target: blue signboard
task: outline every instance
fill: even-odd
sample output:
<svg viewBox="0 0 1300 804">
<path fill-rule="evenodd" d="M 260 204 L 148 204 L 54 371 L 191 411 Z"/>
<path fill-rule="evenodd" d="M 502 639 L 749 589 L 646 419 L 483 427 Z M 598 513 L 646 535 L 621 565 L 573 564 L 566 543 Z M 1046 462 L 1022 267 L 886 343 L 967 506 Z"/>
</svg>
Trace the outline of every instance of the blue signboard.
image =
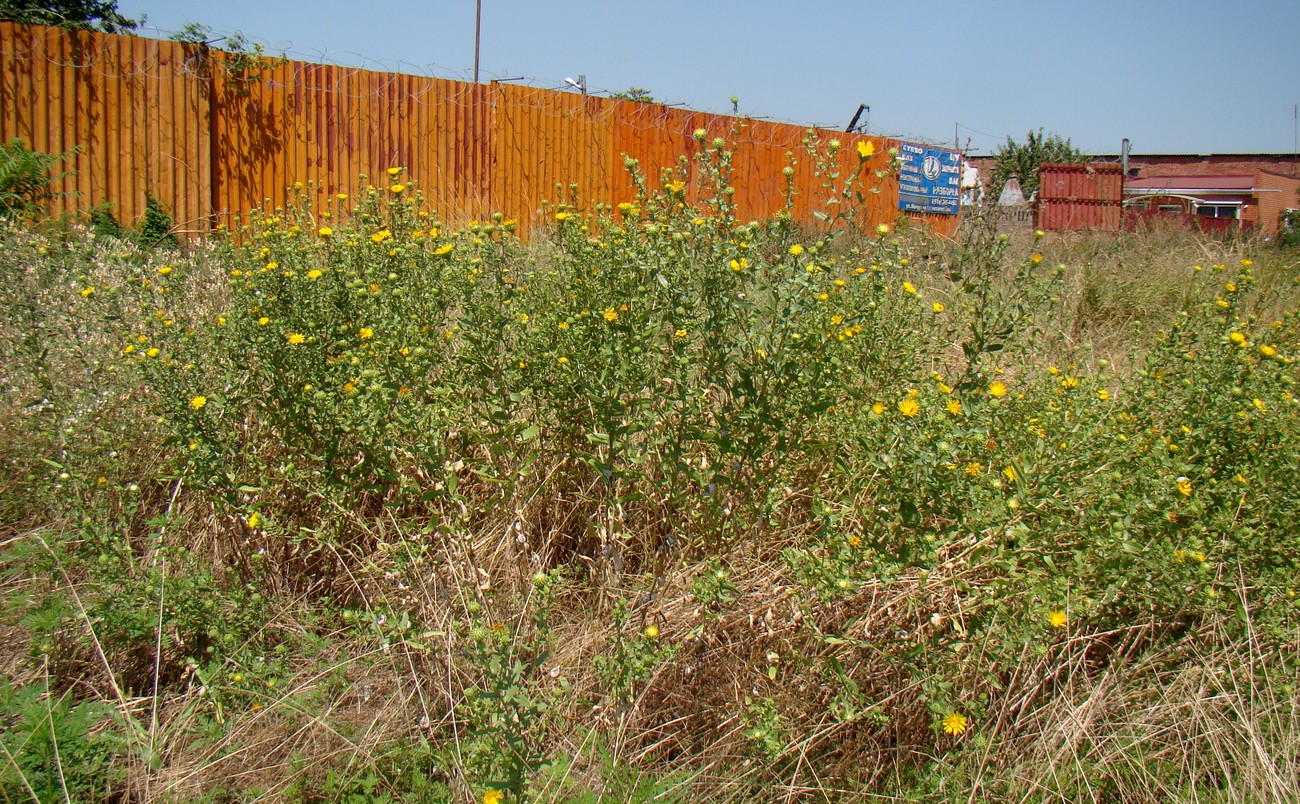
<svg viewBox="0 0 1300 804">
<path fill-rule="evenodd" d="M 903 142 L 899 147 L 899 191 L 898 208 L 903 211 L 957 215 L 959 211 L 961 171 L 960 152 Z"/>
</svg>

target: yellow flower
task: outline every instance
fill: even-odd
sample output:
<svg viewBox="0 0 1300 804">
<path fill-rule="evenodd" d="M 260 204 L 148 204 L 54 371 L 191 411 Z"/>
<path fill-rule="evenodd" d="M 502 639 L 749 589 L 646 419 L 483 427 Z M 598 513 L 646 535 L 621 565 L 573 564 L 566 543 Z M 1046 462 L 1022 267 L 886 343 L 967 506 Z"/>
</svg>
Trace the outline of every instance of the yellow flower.
<svg viewBox="0 0 1300 804">
<path fill-rule="evenodd" d="M 289 344 L 292 345 L 299 345 L 305 342 L 305 336 L 300 333 L 289 333 L 286 337 Z"/>
<path fill-rule="evenodd" d="M 1229 293 L 1233 293 L 1237 291 L 1237 287 L 1233 282 L 1229 282 L 1225 284 L 1225 291 Z"/>
<path fill-rule="evenodd" d="M 1043 259 L 1042 253 L 1034 253 L 1031 257 L 1031 261 L 1036 265 L 1041 263 Z"/>
<path fill-rule="evenodd" d="M 1276 349 L 1272 346 L 1268 344 L 1263 344 L 1259 346 L 1259 352 L 1265 357 L 1273 357 L 1276 353 Z"/>
<path fill-rule="evenodd" d="M 856 146 L 860 159 L 864 160 L 870 158 L 875 152 L 875 146 L 873 142 L 869 141 L 859 141 Z"/>
<path fill-rule="evenodd" d="M 874 402 L 871 407 L 871 412 L 875 415 L 882 415 L 884 412 L 884 405 L 879 402 Z"/>
<path fill-rule="evenodd" d="M 393 237 L 390 230 L 384 229 L 372 234 L 370 239 L 376 244 L 380 244 Z"/>
<path fill-rule="evenodd" d="M 749 266 L 747 259 L 742 258 L 738 260 L 734 259 L 730 260 L 730 267 L 735 272 L 740 272 Z"/>
<path fill-rule="evenodd" d="M 265 316 L 261 316 L 257 321 L 258 326 L 266 326 L 269 322 L 269 318 Z"/>
<path fill-rule="evenodd" d="M 391 167 L 387 169 L 388 175 L 394 177 L 398 176 L 402 171 L 402 167 Z"/>
<path fill-rule="evenodd" d="M 1006 466 L 1003 471 L 1003 475 L 1007 478 L 1008 481 L 1013 482 L 1017 481 L 1017 474 L 1014 468 L 1010 466 Z"/>
<path fill-rule="evenodd" d="M 618 312 L 613 307 L 609 307 L 604 311 L 603 316 L 606 321 L 611 323 L 617 320 L 619 316 Z"/>
<path fill-rule="evenodd" d="M 338 193 L 336 196 L 337 200 L 344 201 L 348 199 L 348 193 Z"/>
<path fill-rule="evenodd" d="M 557 362 L 562 365 L 567 364 L 569 361 L 566 356 L 561 356 L 557 358 Z"/>
<path fill-rule="evenodd" d="M 322 271 L 318 269 L 313 269 L 308 271 L 306 275 L 309 280 L 315 280 L 322 276 Z"/>
<path fill-rule="evenodd" d="M 571 214 L 567 212 L 559 212 L 555 214 L 555 220 L 561 222 L 571 217 Z"/>
<path fill-rule="evenodd" d="M 950 398 L 947 402 L 945 406 L 947 410 L 951 415 L 956 416 L 960 415 L 962 411 L 962 407 L 960 401 L 954 398 Z"/>
<path fill-rule="evenodd" d="M 1247 345 L 1245 336 L 1240 331 L 1233 331 L 1229 336 L 1229 340 L 1233 343 L 1239 346 L 1243 346 Z"/>
<path fill-rule="evenodd" d="M 674 333 L 674 337 L 680 339 L 687 337 L 687 330 L 683 329 L 677 329 Z"/>
<path fill-rule="evenodd" d="M 645 635 L 649 638 L 653 639 L 657 638 L 659 634 L 659 630 L 657 626 L 653 625 L 648 625 L 644 630 Z"/>
<path fill-rule="evenodd" d="M 1068 617 L 1063 610 L 1052 610 L 1048 616 L 1048 622 L 1051 627 L 1058 629 L 1064 628 L 1068 622 Z"/>
<path fill-rule="evenodd" d="M 403 193 L 406 188 L 405 185 L 399 183 L 395 183 L 389 188 L 392 193 L 397 194 Z"/>
<path fill-rule="evenodd" d="M 205 406 L 207 402 L 207 398 L 202 395 L 195 395 L 190 401 L 190 407 L 194 410 L 199 410 Z"/>
<path fill-rule="evenodd" d="M 482 800 L 482 804 L 501 804 L 503 797 L 503 792 L 494 789 L 490 789 L 485 792 Z"/>
<path fill-rule="evenodd" d="M 324 226 L 318 229 L 319 236 L 328 238 L 332 236 L 334 230 L 330 227 Z"/>
<path fill-rule="evenodd" d="M 1097 393 L 1098 400 L 1105 401 L 1109 399 L 1109 393 L 1107 389 L 1099 389 Z"/>
<path fill-rule="evenodd" d="M 1221 299 L 1216 299 L 1216 305 L 1221 308 L 1227 308 L 1231 305 L 1226 300 L 1219 298 Z"/>
<path fill-rule="evenodd" d="M 906 293 L 915 295 L 917 291 L 914 285 L 910 281 L 906 281 L 902 283 L 902 288 Z"/>
<path fill-rule="evenodd" d="M 374 337 L 374 333 L 372 328 L 366 327 L 361 327 L 359 331 L 359 335 L 360 339 L 365 340 L 370 339 Z"/>
<path fill-rule="evenodd" d="M 435 249 L 435 254 L 440 256 L 450 253 L 455 247 L 454 243 L 449 242 Z"/>
<path fill-rule="evenodd" d="M 172 267 L 165 265 L 158 268 L 158 272 L 160 275 L 167 276 L 172 272 Z"/>
<path fill-rule="evenodd" d="M 942 722 L 943 729 L 947 734 L 955 736 L 962 734 L 966 729 L 968 725 L 968 718 L 961 714 L 954 712 L 950 712 L 945 717 Z"/>
<path fill-rule="evenodd" d="M 247 517 L 247 524 L 249 528 L 257 528 L 260 522 L 260 515 L 256 512 L 254 512 Z"/>
<path fill-rule="evenodd" d="M 983 465 L 977 462 L 969 462 L 964 466 L 963 470 L 967 476 L 973 477 L 977 476 L 983 472 Z"/>
<path fill-rule="evenodd" d="M 159 347 L 152 347 L 146 351 L 146 355 L 151 358 L 155 358 L 159 356 L 160 352 Z"/>
<path fill-rule="evenodd" d="M 915 398 L 909 396 L 905 398 L 898 403 L 898 409 L 903 415 L 910 418 L 916 416 L 919 411 L 919 404 Z"/>
<path fill-rule="evenodd" d="M 1072 389 L 1078 386 L 1078 379 L 1071 376 L 1064 377 L 1061 382 L 1061 386 L 1066 389 Z"/>
<path fill-rule="evenodd" d="M 669 181 L 664 185 L 667 190 L 672 193 L 681 193 L 684 189 L 685 185 L 683 181 L 679 180 Z"/>
<path fill-rule="evenodd" d="M 877 234 L 881 236 L 888 235 L 890 231 L 890 227 L 886 224 L 879 224 L 876 230 Z"/>
<path fill-rule="evenodd" d="M 803 254 L 805 249 L 802 245 L 796 243 L 790 247 L 789 252 L 792 256 L 799 256 Z"/>
<path fill-rule="evenodd" d="M 1192 485 L 1190 480 L 1184 476 L 1180 476 L 1176 481 L 1175 486 L 1178 493 L 1185 497 L 1192 495 Z"/>
<path fill-rule="evenodd" d="M 1003 382 L 995 381 L 988 386 L 987 393 L 994 398 L 1001 398 L 1006 396 L 1008 392 L 1007 388 Z"/>
</svg>

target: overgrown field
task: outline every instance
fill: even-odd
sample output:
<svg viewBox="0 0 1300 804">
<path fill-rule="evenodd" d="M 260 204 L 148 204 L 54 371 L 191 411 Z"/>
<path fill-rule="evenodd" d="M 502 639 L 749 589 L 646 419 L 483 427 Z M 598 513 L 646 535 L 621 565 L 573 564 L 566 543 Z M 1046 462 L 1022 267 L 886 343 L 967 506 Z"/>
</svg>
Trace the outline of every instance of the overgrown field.
<svg viewBox="0 0 1300 804">
<path fill-rule="evenodd" d="M 546 230 L 523 242 L 511 221 L 441 222 L 398 167 L 346 198 L 302 188 L 300 204 L 254 217 L 245 231 L 179 252 L 73 227 L 8 224 L 0 232 L 0 563 L 4 586 L 0 618 L 0 793 L 13 801 L 822 801 L 855 800 L 1276 801 L 1300 798 L 1299 616 L 1300 426 L 1294 359 L 1300 352 L 1298 254 L 1251 242 L 1202 240 L 1181 232 L 1007 237 L 976 219 L 957 242 L 940 242 L 902 222 L 863 232 L 852 226 L 864 177 L 827 175 L 824 226 L 734 219 L 725 144 L 713 143 L 689 173 L 637 178 L 638 196 L 610 209 L 569 198 L 546 209 Z M 690 181 L 707 200 L 689 205 Z"/>
</svg>

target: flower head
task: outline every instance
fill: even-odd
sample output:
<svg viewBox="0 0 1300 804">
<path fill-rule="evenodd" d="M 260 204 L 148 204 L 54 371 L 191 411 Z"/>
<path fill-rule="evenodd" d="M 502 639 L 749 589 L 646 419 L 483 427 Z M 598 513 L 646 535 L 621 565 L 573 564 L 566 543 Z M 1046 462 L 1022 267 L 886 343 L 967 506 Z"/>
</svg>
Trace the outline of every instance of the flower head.
<svg viewBox="0 0 1300 804">
<path fill-rule="evenodd" d="M 1065 627 L 1068 622 L 1068 617 L 1063 610 L 1052 610 L 1048 616 L 1048 623 L 1053 628 L 1060 629 Z"/>
<path fill-rule="evenodd" d="M 359 335 L 360 339 L 365 340 L 372 339 L 374 336 L 374 332 L 372 328 L 368 327 L 361 327 L 359 330 Z"/>
<path fill-rule="evenodd" d="M 503 794 L 501 791 L 494 789 L 490 789 L 485 792 L 482 800 L 482 804 L 501 804 L 503 798 Z"/>
<path fill-rule="evenodd" d="M 1175 486 L 1176 489 L 1179 494 L 1185 497 L 1191 496 L 1192 492 L 1192 483 L 1186 476 L 1181 476 L 1176 479 Z"/>
<path fill-rule="evenodd" d="M 287 342 L 291 345 L 299 345 L 305 342 L 305 336 L 300 333 L 288 333 L 286 336 Z"/>
<path fill-rule="evenodd" d="M 619 316 L 618 312 L 614 307 L 609 307 L 603 312 L 603 317 L 606 321 L 611 323 L 617 320 Z"/>
<path fill-rule="evenodd" d="M 987 393 L 994 398 L 1002 398 L 1006 396 L 1008 392 L 1008 390 L 1005 384 L 999 381 L 995 381 L 988 386 Z"/>
<path fill-rule="evenodd" d="M 190 401 L 190 407 L 194 410 L 199 410 L 205 406 L 207 402 L 207 398 L 202 395 L 195 395 Z"/>
<path fill-rule="evenodd" d="M 898 403 L 898 409 L 903 415 L 910 418 L 916 416 L 919 411 L 919 402 L 914 398 L 909 396 L 905 398 Z"/>
<path fill-rule="evenodd" d="M 860 159 L 864 160 L 870 158 L 875 152 L 875 146 L 874 142 L 867 140 L 859 141 L 856 146 Z"/>
<path fill-rule="evenodd" d="M 942 723 L 945 733 L 955 736 L 962 734 L 966 730 L 969 721 L 967 717 L 957 712 L 949 712 L 944 718 Z"/>
<path fill-rule="evenodd" d="M 659 630 L 657 626 L 653 625 L 648 625 L 644 630 L 645 636 L 651 639 L 656 639 L 659 635 Z"/>
</svg>

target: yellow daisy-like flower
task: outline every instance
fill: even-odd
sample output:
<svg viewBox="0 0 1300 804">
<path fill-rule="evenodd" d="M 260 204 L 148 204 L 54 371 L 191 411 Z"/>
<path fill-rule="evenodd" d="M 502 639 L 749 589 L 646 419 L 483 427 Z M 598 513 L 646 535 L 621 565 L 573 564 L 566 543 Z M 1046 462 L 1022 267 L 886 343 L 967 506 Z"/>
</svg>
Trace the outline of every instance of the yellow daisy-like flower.
<svg viewBox="0 0 1300 804">
<path fill-rule="evenodd" d="M 269 318 L 265 316 L 261 316 L 257 321 L 258 326 L 266 326 L 269 322 Z"/>
<path fill-rule="evenodd" d="M 961 734 L 967 729 L 969 721 L 967 717 L 957 712 L 950 712 L 945 717 L 942 722 L 944 732 L 950 735 L 956 736 Z"/>
<path fill-rule="evenodd" d="M 1003 471 L 1003 475 L 1011 482 L 1015 482 L 1018 476 L 1014 468 L 1010 466 L 1006 466 Z"/>
<path fill-rule="evenodd" d="M 873 141 L 859 141 L 856 146 L 860 159 L 864 160 L 870 158 L 875 152 L 875 145 Z"/>
<path fill-rule="evenodd" d="M 935 301 L 932 305 L 932 309 L 935 314 L 944 312 L 945 308 L 943 304 Z"/>
<path fill-rule="evenodd" d="M 906 293 L 914 295 L 918 292 L 915 287 L 910 281 L 906 281 L 902 283 L 902 288 Z"/>
<path fill-rule="evenodd" d="M 1061 386 L 1065 389 L 1072 389 L 1078 386 L 1078 379 L 1071 376 L 1064 377 L 1061 382 Z"/>
<path fill-rule="evenodd" d="M 1192 493 L 1192 483 L 1186 476 L 1181 476 L 1176 479 L 1175 486 L 1178 493 L 1185 497 L 1189 497 Z"/>
<path fill-rule="evenodd" d="M 906 397 L 898 403 L 898 409 L 903 415 L 910 418 L 916 416 L 919 411 L 919 403 L 914 397 Z"/>
<path fill-rule="evenodd" d="M 299 345 L 305 342 L 305 336 L 300 333 L 290 333 L 286 335 L 287 342 L 291 345 Z"/>
<path fill-rule="evenodd" d="M 327 238 L 333 236 L 333 230 L 331 227 L 323 226 L 318 229 L 319 236 Z"/>
<path fill-rule="evenodd" d="M 1108 400 L 1110 397 L 1108 390 L 1103 388 L 1097 391 L 1097 396 L 1099 400 L 1104 401 Z"/>
<path fill-rule="evenodd" d="M 503 794 L 500 790 L 490 789 L 485 792 L 482 800 L 482 804 L 501 804 L 503 798 Z"/>
<path fill-rule="evenodd" d="M 306 275 L 308 279 L 313 280 L 319 279 L 323 274 L 321 270 L 317 269 L 313 269 L 308 271 Z"/>
<path fill-rule="evenodd" d="M 1229 340 L 1233 343 L 1239 346 L 1246 346 L 1246 338 L 1240 331 L 1234 331 L 1229 334 Z"/>
<path fill-rule="evenodd" d="M 1034 253 L 1031 257 L 1031 261 L 1036 265 L 1041 263 L 1043 259 L 1042 253 Z"/>
<path fill-rule="evenodd" d="M 555 214 L 554 219 L 559 222 L 562 222 L 566 220 L 571 217 L 571 213 L 565 212 L 559 212 Z"/>
<path fill-rule="evenodd" d="M 871 412 L 875 415 L 882 415 L 885 409 L 883 404 L 879 402 L 874 402 L 871 407 Z"/>
<path fill-rule="evenodd" d="M 249 528 L 257 528 L 260 523 L 260 515 L 256 512 L 249 515 L 246 521 Z"/>
<path fill-rule="evenodd" d="M 169 275 L 172 271 L 171 266 L 164 265 L 158 268 L 158 274 L 165 276 Z"/>
<path fill-rule="evenodd" d="M 790 247 L 789 252 L 792 256 L 799 256 L 803 254 L 805 250 L 802 245 L 796 243 Z"/>
<path fill-rule="evenodd" d="M 657 626 L 653 625 L 648 625 L 644 630 L 644 634 L 649 638 L 654 639 L 659 636 L 659 630 Z"/>
<path fill-rule="evenodd" d="M 878 235 L 883 236 L 888 235 L 890 231 L 890 227 L 886 224 L 881 224 L 877 226 L 876 231 Z"/>
<path fill-rule="evenodd" d="M 1048 623 L 1053 628 L 1060 629 L 1065 627 L 1068 623 L 1068 615 L 1062 610 L 1052 610 L 1048 616 Z"/>
<path fill-rule="evenodd" d="M 195 395 L 190 401 L 190 407 L 196 411 L 201 409 L 207 404 L 207 398 L 202 395 Z"/>
<path fill-rule="evenodd" d="M 732 259 L 729 264 L 731 269 L 735 272 L 740 272 L 747 268 L 749 264 L 747 260 L 743 258 L 739 259 Z"/>
<path fill-rule="evenodd" d="M 385 229 L 374 233 L 370 238 L 374 244 L 380 244 L 392 238 L 392 234 L 390 230 Z"/>
<path fill-rule="evenodd" d="M 152 347 L 145 352 L 147 357 L 154 358 L 158 357 L 160 353 L 160 349 L 157 347 Z"/>
<path fill-rule="evenodd" d="M 372 328 L 366 327 L 361 327 L 359 331 L 359 335 L 360 339 L 365 340 L 370 339 L 374 337 L 374 332 Z"/>
<path fill-rule="evenodd" d="M 983 465 L 978 462 L 969 462 L 964 466 L 963 470 L 966 475 L 972 477 L 980 475 L 983 471 Z"/>
<path fill-rule="evenodd" d="M 948 413 L 954 416 L 959 416 L 962 412 L 962 406 L 960 401 L 954 398 L 950 398 L 946 403 L 945 406 Z"/>
<path fill-rule="evenodd" d="M 405 185 L 399 183 L 395 183 L 389 187 L 390 191 L 395 194 L 400 194 L 405 191 L 406 187 Z"/>
<path fill-rule="evenodd" d="M 674 337 L 680 339 L 687 337 L 687 330 L 683 329 L 677 329 L 674 333 Z"/>
<path fill-rule="evenodd" d="M 1005 384 L 999 381 L 995 381 L 988 386 L 987 393 L 994 398 L 1002 398 L 1006 396 L 1008 392 L 1008 390 Z"/>
<path fill-rule="evenodd" d="M 391 167 L 387 169 L 388 175 L 394 177 L 398 176 L 402 172 L 403 168 L 399 167 Z"/>
<path fill-rule="evenodd" d="M 611 323 L 617 320 L 619 316 L 618 312 L 613 307 L 609 307 L 604 311 L 603 316 L 606 321 Z"/>
<path fill-rule="evenodd" d="M 449 242 L 437 248 L 434 253 L 440 256 L 448 254 L 455 248 L 455 244 Z"/>
<path fill-rule="evenodd" d="M 1276 355 L 1276 348 L 1268 344 L 1263 344 L 1259 346 L 1259 353 L 1265 357 L 1272 357 Z"/>
<path fill-rule="evenodd" d="M 80 295 L 84 298 L 88 298 L 95 293 L 95 288 L 92 286 L 84 288 L 80 291 Z"/>
</svg>

